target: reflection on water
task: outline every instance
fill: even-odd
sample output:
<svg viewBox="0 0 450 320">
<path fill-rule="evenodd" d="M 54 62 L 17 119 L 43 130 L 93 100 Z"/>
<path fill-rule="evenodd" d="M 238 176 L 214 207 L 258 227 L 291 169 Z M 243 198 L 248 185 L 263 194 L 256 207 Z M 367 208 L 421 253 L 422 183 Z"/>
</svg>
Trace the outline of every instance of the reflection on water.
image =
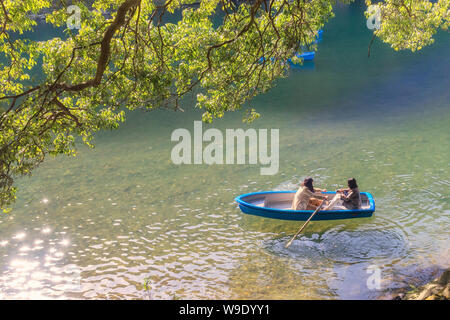
<svg viewBox="0 0 450 320">
<path fill-rule="evenodd" d="M 2 249 L 15 252 L 15 257 L 6 264 L 2 264 L 0 283 L 2 283 L 2 289 L 0 292 L 0 298 L 30 298 L 34 299 L 57 298 L 64 298 L 67 292 L 74 290 L 79 287 L 80 277 L 80 269 L 75 264 L 65 263 L 64 258 L 66 250 L 70 243 L 68 239 L 59 240 L 51 236 L 49 228 L 34 228 L 30 235 L 25 232 L 20 232 L 14 235 L 10 241 L 5 240 L 1 242 Z M 2 257 L 9 257 L 5 253 Z"/>
<path fill-rule="evenodd" d="M 0 217 L 0 298 L 144 298 L 143 281 L 150 279 L 151 297 L 158 299 L 184 298 L 295 299 L 378 298 L 388 291 L 409 282 L 417 270 L 425 270 L 423 281 L 450 262 L 449 243 L 449 128 L 450 121 L 449 88 L 450 56 L 441 54 L 450 47 L 448 36 L 439 34 L 436 44 L 416 54 L 396 53 L 380 43 L 374 43 L 371 59 L 366 59 L 370 32 L 360 27 L 365 25 L 362 9 L 353 5 L 350 9 L 340 9 L 336 18 L 327 26 L 312 69 L 295 68 L 288 79 L 280 80 L 276 88 L 252 102 L 263 115 L 252 128 L 280 128 L 280 172 L 274 176 L 259 176 L 259 165 L 210 166 L 206 165 L 176 166 L 170 162 L 170 134 L 176 127 L 192 130 L 193 122 L 201 117 L 198 112 L 172 113 L 165 111 L 130 114 L 126 124 L 117 131 L 98 134 L 96 150 L 81 149 L 77 158 L 48 159 L 31 178 L 20 179 L 19 199 L 12 213 Z M 313 221 L 288 250 L 283 245 L 300 226 L 302 222 L 277 221 L 242 214 L 232 200 L 239 194 L 264 190 L 294 190 L 306 175 L 314 177 L 317 186 L 331 190 L 342 186 L 348 177 L 356 176 L 362 190 L 374 193 L 377 209 L 372 218 L 337 221 Z M 239 114 L 229 114 L 211 126 L 221 130 L 245 127 Z M 382 290 L 370 290 L 367 286 L 369 266 L 377 266 L 381 269 Z"/>
</svg>

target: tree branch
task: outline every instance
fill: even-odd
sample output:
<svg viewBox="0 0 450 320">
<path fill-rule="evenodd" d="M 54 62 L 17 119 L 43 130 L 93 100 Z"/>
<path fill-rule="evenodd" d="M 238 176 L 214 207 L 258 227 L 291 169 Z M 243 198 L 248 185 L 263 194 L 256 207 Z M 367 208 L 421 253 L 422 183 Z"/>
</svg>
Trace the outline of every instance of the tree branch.
<svg viewBox="0 0 450 320">
<path fill-rule="evenodd" d="M 101 42 L 101 50 L 100 55 L 97 62 L 97 67 L 95 77 L 85 82 L 73 85 L 66 84 L 64 83 L 55 85 L 55 88 L 60 89 L 67 91 L 80 91 L 86 88 L 91 87 L 95 87 L 99 85 L 101 81 L 102 77 L 107 66 L 110 54 L 111 46 L 111 40 L 114 35 L 119 28 L 126 22 L 125 17 L 128 11 L 133 8 L 137 6 L 140 2 L 140 0 L 126 0 L 118 9 L 117 14 L 111 25 L 107 29 L 105 33 Z"/>
</svg>

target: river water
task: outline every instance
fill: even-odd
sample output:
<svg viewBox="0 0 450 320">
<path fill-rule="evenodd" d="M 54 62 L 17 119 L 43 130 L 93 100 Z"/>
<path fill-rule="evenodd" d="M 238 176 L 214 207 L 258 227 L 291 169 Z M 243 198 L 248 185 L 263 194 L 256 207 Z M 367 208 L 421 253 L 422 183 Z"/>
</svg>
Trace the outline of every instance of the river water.
<svg viewBox="0 0 450 320">
<path fill-rule="evenodd" d="M 204 128 L 280 129 L 280 171 L 274 176 L 260 176 L 260 165 L 173 165 L 170 156 L 174 143 L 170 139 L 173 130 L 184 127 L 193 133 L 193 121 L 201 119 L 198 111 L 176 112 L 165 110 L 146 113 L 137 111 L 128 115 L 126 123 L 119 130 L 97 134 L 95 150 L 81 146 L 77 157 L 49 158 L 31 177 L 18 180 L 20 191 L 12 212 L 0 217 L 0 298 L 10 298 L 207 299 L 374 299 L 388 297 L 390 292 L 407 284 L 426 281 L 450 263 L 449 240 L 450 211 L 449 207 L 450 45 L 448 34 L 438 33 L 435 44 L 417 53 L 397 52 L 376 40 L 369 59 L 366 50 L 372 36 L 367 28 L 361 4 L 337 9 L 336 17 L 326 27 L 314 62 L 292 69 L 288 78 L 280 80 L 275 88 L 250 102 L 263 116 L 250 126 L 241 122 L 242 114 L 232 113 Z M 317 186 L 331 190 L 344 185 L 348 177 L 356 176 L 361 190 L 373 193 L 377 208 L 373 218 L 312 222 L 288 250 L 283 245 L 302 223 L 266 219 L 242 214 L 233 200 L 238 194 L 266 190 L 294 190 L 305 176 L 313 176 Z M 150 291 L 142 289 L 145 278 L 149 281 Z M 49 37 L 44 26 L 39 37 Z"/>
</svg>

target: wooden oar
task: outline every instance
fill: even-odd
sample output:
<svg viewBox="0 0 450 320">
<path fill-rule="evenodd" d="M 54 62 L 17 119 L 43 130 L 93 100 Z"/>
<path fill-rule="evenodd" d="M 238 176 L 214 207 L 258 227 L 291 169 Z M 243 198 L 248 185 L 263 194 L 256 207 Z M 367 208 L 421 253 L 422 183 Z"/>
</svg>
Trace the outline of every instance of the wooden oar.
<svg viewBox="0 0 450 320">
<path fill-rule="evenodd" d="M 290 240 L 285 246 L 285 248 L 288 248 L 296 237 L 297 237 L 306 226 L 313 217 L 319 210 L 322 206 L 324 202 L 324 200 L 322 200 L 322 202 L 320 204 L 308 219 L 305 223 L 298 231 Z"/>
</svg>

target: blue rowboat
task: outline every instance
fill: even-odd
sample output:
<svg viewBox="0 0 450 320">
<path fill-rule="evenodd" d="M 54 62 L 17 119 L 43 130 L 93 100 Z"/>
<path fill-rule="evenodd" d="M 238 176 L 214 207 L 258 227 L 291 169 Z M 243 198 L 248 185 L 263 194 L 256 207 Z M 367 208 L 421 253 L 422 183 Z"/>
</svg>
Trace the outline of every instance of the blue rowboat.
<svg viewBox="0 0 450 320">
<path fill-rule="evenodd" d="M 295 55 L 299 58 L 303 59 L 303 61 L 312 61 L 314 60 L 315 52 L 313 51 L 309 51 L 311 52 L 305 52 L 300 54 L 298 53 Z M 291 59 L 288 59 L 288 61 L 291 65 L 292 66 L 301 66 L 301 64 L 294 63 Z"/>
<path fill-rule="evenodd" d="M 296 191 L 266 191 L 262 192 L 250 193 L 241 195 L 235 198 L 242 212 L 252 215 L 275 219 L 290 220 L 305 221 L 310 217 L 313 212 L 312 210 L 291 210 L 291 204 Z M 357 218 L 371 217 L 375 209 L 375 203 L 372 195 L 367 192 L 361 192 L 362 208 L 358 209 L 350 210 L 338 205 L 333 207 L 333 210 L 320 210 L 311 220 L 331 220 Z M 337 192 L 326 192 L 324 193 L 330 201 Z"/>
<path fill-rule="evenodd" d="M 305 61 L 312 61 L 314 59 L 315 53 L 314 51 L 309 51 L 311 52 L 305 52 L 301 54 L 297 54 L 297 57 L 301 58 Z"/>
<path fill-rule="evenodd" d="M 316 41 L 318 41 L 322 40 L 323 30 L 319 30 L 318 32 L 318 36 L 316 37 Z"/>
<path fill-rule="evenodd" d="M 315 56 L 315 52 L 313 51 L 307 51 L 309 52 L 298 53 L 295 55 L 299 58 L 303 59 L 303 61 L 313 61 Z M 266 61 L 265 57 L 261 57 L 259 60 L 259 63 L 263 64 L 265 60 Z M 292 62 L 292 60 L 290 59 L 286 60 L 292 65 L 296 66 L 297 64 Z M 274 58 L 269 59 L 273 62 L 274 60 Z"/>
<path fill-rule="evenodd" d="M 313 61 L 315 56 L 315 52 L 313 51 L 306 51 L 308 52 L 304 52 L 300 53 L 298 52 L 297 51 L 296 56 L 303 59 L 303 61 Z M 319 29 L 318 34 L 316 37 L 315 43 L 321 42 L 323 31 Z M 266 60 L 264 56 L 259 59 L 259 63 L 263 63 Z M 288 62 L 292 65 L 296 66 L 298 64 L 293 63 L 290 58 L 289 60 L 288 58 Z M 269 59 L 273 62 L 274 60 L 273 58 Z"/>
</svg>

